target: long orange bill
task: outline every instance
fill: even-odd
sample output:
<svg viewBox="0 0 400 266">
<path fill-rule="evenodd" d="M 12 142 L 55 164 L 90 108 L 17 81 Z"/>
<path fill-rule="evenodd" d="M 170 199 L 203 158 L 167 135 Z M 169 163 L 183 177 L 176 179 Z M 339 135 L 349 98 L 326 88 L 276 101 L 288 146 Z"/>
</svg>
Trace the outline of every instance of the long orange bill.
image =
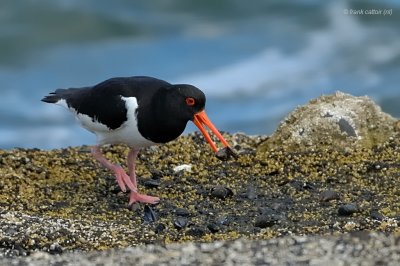
<svg viewBox="0 0 400 266">
<path fill-rule="evenodd" d="M 229 145 L 227 141 L 226 141 L 218 130 L 212 123 L 207 116 L 205 110 L 195 113 L 193 121 L 195 125 L 196 125 L 204 136 L 206 140 L 210 145 L 215 152 L 219 151 L 218 150 L 217 147 L 211 138 L 209 134 L 205 128 L 204 125 L 208 127 L 218 138 L 223 144 L 225 147 L 229 147 Z"/>
</svg>

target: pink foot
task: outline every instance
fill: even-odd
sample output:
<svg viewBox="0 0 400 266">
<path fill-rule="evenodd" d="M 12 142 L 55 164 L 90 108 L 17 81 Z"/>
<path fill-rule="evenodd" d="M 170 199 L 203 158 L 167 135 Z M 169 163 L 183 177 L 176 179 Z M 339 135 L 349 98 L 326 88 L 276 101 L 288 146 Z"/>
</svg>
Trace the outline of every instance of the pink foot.
<svg viewBox="0 0 400 266">
<path fill-rule="evenodd" d="M 139 194 L 139 193 L 135 191 L 131 191 L 130 195 L 129 204 L 130 205 L 136 202 L 140 202 L 152 204 L 156 204 L 161 200 L 157 197 L 150 196 L 143 194 Z"/>
<path fill-rule="evenodd" d="M 126 186 L 132 191 L 138 192 L 137 191 L 137 189 L 136 184 L 133 183 L 131 179 L 126 173 L 121 166 L 112 164 L 112 163 L 107 160 L 102 154 L 100 150 L 99 146 L 93 146 L 91 150 L 91 152 L 95 159 L 99 162 L 105 167 L 113 172 L 120 187 L 123 192 L 126 192 Z M 135 183 L 136 183 L 136 179 L 135 181 L 134 179 Z"/>
<path fill-rule="evenodd" d="M 130 178 L 126 173 L 122 167 L 118 165 L 114 165 L 112 169 L 111 169 L 114 173 L 119 186 L 123 192 L 126 192 L 126 186 L 132 191 L 133 191 L 137 192 L 137 188 L 132 182 Z"/>
</svg>

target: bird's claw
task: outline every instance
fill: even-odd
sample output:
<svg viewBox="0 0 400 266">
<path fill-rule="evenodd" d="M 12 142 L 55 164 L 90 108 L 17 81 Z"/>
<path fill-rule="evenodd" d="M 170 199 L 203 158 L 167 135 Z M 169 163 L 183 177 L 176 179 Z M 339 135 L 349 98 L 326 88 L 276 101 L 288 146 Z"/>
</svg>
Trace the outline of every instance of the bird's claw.
<svg viewBox="0 0 400 266">
<path fill-rule="evenodd" d="M 160 198 L 147 195 L 143 194 L 139 194 L 138 192 L 131 191 L 130 195 L 129 204 L 130 205 L 136 202 L 140 202 L 152 204 L 156 204 L 159 203 L 160 199 Z"/>
<path fill-rule="evenodd" d="M 136 192 L 137 194 L 137 188 L 132 182 L 130 178 L 126 173 L 122 167 L 118 165 L 115 165 L 115 168 L 113 169 L 117 182 L 119 186 L 123 192 L 126 192 L 126 187 L 128 187 L 132 192 Z"/>
</svg>

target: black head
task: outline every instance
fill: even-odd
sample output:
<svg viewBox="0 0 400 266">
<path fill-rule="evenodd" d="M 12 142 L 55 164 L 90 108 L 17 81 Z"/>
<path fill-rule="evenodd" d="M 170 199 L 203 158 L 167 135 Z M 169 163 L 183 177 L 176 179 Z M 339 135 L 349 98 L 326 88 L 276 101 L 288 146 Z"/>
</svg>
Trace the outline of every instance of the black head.
<svg viewBox="0 0 400 266">
<path fill-rule="evenodd" d="M 165 143 L 174 139 L 181 135 L 187 124 L 187 122 L 194 119 L 195 114 L 201 112 L 205 107 L 205 96 L 203 92 L 197 88 L 191 85 L 181 84 L 158 88 L 160 89 L 154 94 L 148 104 L 139 104 L 138 117 L 139 121 L 138 126 L 142 135 L 156 143 Z"/>
<path fill-rule="evenodd" d="M 169 98 L 167 102 L 170 104 L 169 108 L 167 109 L 174 110 L 170 113 L 179 112 L 175 114 L 175 118 L 182 119 L 181 123 L 185 125 L 190 120 L 196 125 L 204 136 L 206 140 L 210 145 L 215 152 L 217 152 L 217 147 L 211 138 L 205 127 L 209 128 L 218 138 L 223 144 L 226 147 L 230 150 L 228 142 L 225 140 L 218 130 L 213 124 L 208 117 L 205 111 L 205 105 L 206 99 L 204 94 L 201 90 L 191 85 L 180 84 L 176 85 L 173 85 L 169 88 L 170 92 L 168 96 Z M 183 127 L 182 133 L 184 129 Z"/>
<path fill-rule="evenodd" d="M 176 84 L 178 85 L 173 85 L 166 90 L 167 91 L 165 99 L 165 108 L 169 110 L 169 113 L 174 114 L 174 119 L 177 119 L 186 123 L 190 120 L 194 121 L 193 120 L 195 114 L 201 111 L 205 108 L 206 99 L 204 94 L 201 90 L 194 86 L 185 84 Z"/>
</svg>

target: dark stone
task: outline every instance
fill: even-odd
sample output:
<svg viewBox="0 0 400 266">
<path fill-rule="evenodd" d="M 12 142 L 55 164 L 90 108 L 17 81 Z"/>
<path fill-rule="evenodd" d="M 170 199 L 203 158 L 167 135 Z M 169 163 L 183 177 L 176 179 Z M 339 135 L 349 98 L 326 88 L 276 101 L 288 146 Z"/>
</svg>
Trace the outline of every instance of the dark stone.
<svg viewBox="0 0 400 266">
<path fill-rule="evenodd" d="M 233 157 L 236 159 L 238 158 L 238 154 L 236 154 L 236 152 L 229 147 L 225 147 L 223 148 L 218 150 L 215 155 L 216 155 L 217 158 L 223 161 L 229 160 L 232 156 Z"/>
<path fill-rule="evenodd" d="M 153 181 L 154 180 L 157 180 L 161 178 L 163 176 L 163 172 L 159 170 L 155 169 L 151 169 L 150 172 L 152 176 Z"/>
<path fill-rule="evenodd" d="M 194 227 L 190 227 L 187 231 L 186 234 L 190 235 L 191 236 L 197 237 L 201 237 L 205 235 L 206 234 L 206 230 L 204 228 L 197 226 L 192 226 Z"/>
<path fill-rule="evenodd" d="M 228 226 L 233 222 L 234 218 L 230 215 L 228 216 L 223 216 L 217 219 L 217 223 L 225 226 Z"/>
<path fill-rule="evenodd" d="M 315 186 L 311 183 L 298 180 L 293 180 L 289 181 L 289 184 L 297 190 L 301 191 L 306 190 L 315 190 Z"/>
<path fill-rule="evenodd" d="M 245 192 L 245 197 L 251 200 L 257 199 L 257 195 L 256 188 L 254 186 L 250 185 L 247 189 L 246 194 Z"/>
<path fill-rule="evenodd" d="M 338 209 L 338 214 L 342 216 L 349 216 L 359 211 L 359 209 L 356 203 L 349 203 L 347 204 L 341 205 Z"/>
<path fill-rule="evenodd" d="M 228 197 L 233 196 L 233 194 L 234 194 L 232 190 L 226 187 L 218 185 L 218 186 L 213 187 L 211 190 L 211 196 L 216 198 L 223 199 L 227 198 Z"/>
<path fill-rule="evenodd" d="M 178 217 L 174 220 L 174 227 L 179 230 L 187 226 L 188 222 L 188 218 L 180 216 Z"/>
<path fill-rule="evenodd" d="M 164 224 L 160 223 L 161 224 L 157 224 L 154 230 L 156 234 L 162 233 L 165 229 L 166 227 Z"/>
<path fill-rule="evenodd" d="M 143 218 L 144 222 L 151 223 L 155 222 L 157 220 L 157 216 L 153 209 L 148 205 L 145 205 L 144 210 L 144 214 Z"/>
<path fill-rule="evenodd" d="M 63 249 L 62 248 L 59 244 L 55 243 L 55 244 L 50 245 L 49 249 L 49 253 L 53 255 L 58 254 L 59 254 L 63 253 Z"/>
<path fill-rule="evenodd" d="M 147 180 L 144 182 L 144 186 L 147 188 L 156 188 L 160 186 L 160 180 L 154 179 L 149 179 L 151 180 Z"/>
<path fill-rule="evenodd" d="M 270 215 L 262 215 L 256 218 L 254 226 L 255 225 L 256 227 L 263 228 L 270 227 L 274 225 L 278 222 L 279 218 L 278 216 L 272 214 Z"/>
<path fill-rule="evenodd" d="M 178 208 L 174 210 L 174 211 L 177 216 L 188 217 L 190 214 L 191 213 L 187 210 L 183 208 Z"/>
<path fill-rule="evenodd" d="M 375 220 L 381 221 L 385 219 L 386 217 L 383 215 L 377 210 L 372 210 L 370 213 L 370 217 Z"/>
<path fill-rule="evenodd" d="M 315 190 L 315 185 L 309 182 L 305 182 L 303 185 L 303 188 L 306 190 Z"/>
<path fill-rule="evenodd" d="M 141 206 L 140 203 L 136 202 L 134 203 L 129 206 L 128 207 L 129 210 L 135 212 L 139 211 Z"/>
<path fill-rule="evenodd" d="M 332 201 L 330 200 L 335 200 L 339 199 L 339 193 L 335 192 L 337 191 L 330 190 L 326 190 L 326 191 L 321 192 L 320 197 L 319 196 L 320 201 L 325 202 Z"/>
<path fill-rule="evenodd" d="M 212 233 L 216 233 L 220 231 L 220 226 L 218 224 L 214 223 L 209 223 L 207 226 L 207 227 L 210 231 Z"/>
<path fill-rule="evenodd" d="M 357 135 L 354 129 L 347 120 L 346 120 L 342 118 L 336 123 L 338 124 L 341 131 L 341 132 L 345 132 L 348 136 L 353 137 L 357 137 Z"/>
<path fill-rule="evenodd" d="M 239 149 L 235 147 L 235 150 L 238 150 L 238 154 L 239 156 L 246 155 L 255 155 L 256 153 L 256 149 L 250 148 L 241 148 Z"/>
</svg>

